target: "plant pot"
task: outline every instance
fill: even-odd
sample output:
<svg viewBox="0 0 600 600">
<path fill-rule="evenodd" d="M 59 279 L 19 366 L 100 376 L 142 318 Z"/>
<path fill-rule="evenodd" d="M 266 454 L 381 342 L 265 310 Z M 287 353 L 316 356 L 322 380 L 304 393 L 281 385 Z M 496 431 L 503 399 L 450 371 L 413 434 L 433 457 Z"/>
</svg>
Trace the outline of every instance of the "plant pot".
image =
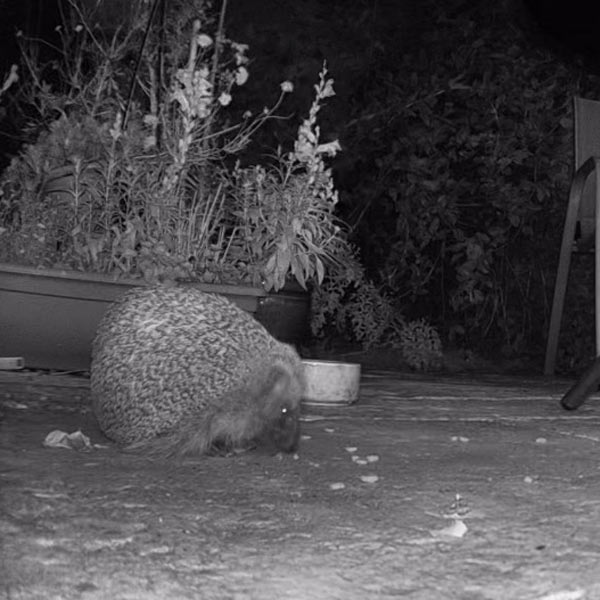
<svg viewBox="0 0 600 600">
<path fill-rule="evenodd" d="M 92 341 L 98 324 L 109 305 L 131 287 L 145 285 L 143 281 L 130 279 L 116 279 L 110 276 L 53 269 L 41 269 L 0 263 L 0 357 L 24 357 L 25 367 L 76 371 L 89 369 Z M 205 291 L 224 295 L 243 309 L 251 313 L 277 338 L 288 343 L 300 343 L 307 333 L 308 325 L 309 298 L 306 292 L 285 291 L 267 294 L 263 289 L 249 286 L 222 285 L 189 283 Z"/>
</svg>

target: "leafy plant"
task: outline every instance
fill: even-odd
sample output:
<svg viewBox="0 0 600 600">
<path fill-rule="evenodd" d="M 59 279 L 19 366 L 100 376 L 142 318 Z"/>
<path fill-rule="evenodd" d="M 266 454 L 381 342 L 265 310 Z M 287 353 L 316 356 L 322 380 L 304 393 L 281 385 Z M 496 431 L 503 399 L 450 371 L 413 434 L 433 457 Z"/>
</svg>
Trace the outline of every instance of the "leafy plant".
<svg viewBox="0 0 600 600">
<path fill-rule="evenodd" d="M 309 280 L 318 285 L 322 284 L 327 267 L 342 268 L 350 259 L 350 249 L 342 231 L 342 223 L 338 221 L 334 213 L 338 198 L 330 170 L 325 164 L 324 158 L 334 156 L 340 148 L 338 142 L 321 143 L 317 117 L 323 101 L 334 95 L 332 79 L 327 79 L 327 70 L 323 66 L 319 83 L 315 87 L 315 97 L 308 116 L 299 128 L 294 150 L 284 155 L 279 152 L 274 165 L 267 167 L 259 165 L 243 169 L 236 168 L 231 200 L 239 225 L 242 253 L 260 266 L 260 272 L 266 289 L 281 289 L 290 273 L 304 289 Z"/>
<path fill-rule="evenodd" d="M 403 357 L 409 366 L 416 370 L 423 371 L 427 371 L 440 366 L 442 361 L 442 345 L 440 337 L 436 329 L 429 324 L 423 319 L 418 319 L 404 324 L 400 331 L 400 346 L 402 350 Z"/>
<path fill-rule="evenodd" d="M 337 333 L 357 342 L 366 349 L 386 346 L 399 347 L 399 335 L 404 322 L 400 309 L 385 292 L 366 277 L 362 268 L 355 259 L 354 266 L 349 265 L 346 270 L 339 270 L 327 277 L 322 285 L 312 291 L 311 318 L 311 327 L 313 335 L 317 337 L 333 336 Z"/>
<path fill-rule="evenodd" d="M 225 38 L 222 11 L 217 21 L 211 17 L 209 2 L 179 3 L 162 28 L 177 34 L 168 48 L 161 45 L 159 35 L 149 28 L 153 18 L 141 2 L 128 31 L 118 30 L 108 39 L 100 35 L 77 1 L 68 0 L 65 21 L 59 32 L 62 45 L 53 64 L 42 64 L 24 47 L 24 61 L 29 77 L 21 98 L 33 117 L 34 142 L 27 144 L 3 174 L 0 201 L 0 219 L 5 231 L 0 237 L 0 254 L 4 260 L 47 266 L 55 265 L 84 270 L 155 279 L 162 277 L 192 277 L 208 282 L 225 280 L 262 282 L 267 289 L 280 289 L 291 275 L 304 287 L 308 281 L 321 282 L 327 269 L 344 262 L 349 247 L 334 212 L 338 197 L 324 159 L 339 150 L 336 142 L 321 144 L 317 117 L 322 101 L 333 95 L 333 81 L 322 71 L 309 116 L 300 127 L 293 152 L 278 156 L 278 168 L 258 166 L 228 170 L 225 159 L 242 151 L 258 128 L 271 118 L 293 86 L 284 81 L 276 104 L 254 117 L 245 113 L 239 122 L 231 122 L 226 113 L 234 92 L 248 80 L 246 46 Z M 131 53 L 139 59 L 132 68 Z M 214 34 L 202 28 L 215 26 Z M 189 36 L 180 35 L 185 25 Z"/>
</svg>

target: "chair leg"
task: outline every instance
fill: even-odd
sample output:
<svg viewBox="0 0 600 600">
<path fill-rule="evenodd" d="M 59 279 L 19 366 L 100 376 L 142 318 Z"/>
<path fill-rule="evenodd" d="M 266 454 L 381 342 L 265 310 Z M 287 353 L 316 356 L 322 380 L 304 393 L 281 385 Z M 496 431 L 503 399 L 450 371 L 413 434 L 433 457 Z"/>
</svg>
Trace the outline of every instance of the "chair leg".
<svg viewBox="0 0 600 600">
<path fill-rule="evenodd" d="M 600 159 L 591 156 L 577 171 L 572 181 L 571 185 L 559 258 L 547 343 L 544 370 L 545 376 L 554 374 L 558 346 L 558 342 L 568 279 L 571 257 L 582 194 L 587 177 L 595 168 L 598 173 Z M 598 278 L 596 286 L 596 319 L 597 343 L 600 344 L 600 294 L 598 289 L 600 285 L 600 269 L 596 267 L 596 273 Z M 597 189 L 596 202 L 600 204 L 600 190 L 599 185 L 600 175 L 596 179 Z M 600 244 L 596 243 L 597 263 L 600 267 Z M 596 226 L 595 231 L 596 239 L 600 236 L 599 227 Z M 596 210 L 596 220 L 600 219 L 600 210 Z"/>
<path fill-rule="evenodd" d="M 562 407 L 567 410 L 574 410 L 580 407 L 590 395 L 597 391 L 600 380 L 600 358 L 596 358 L 595 360 L 568 391 L 563 397 L 560 402 Z"/>
<path fill-rule="evenodd" d="M 568 279 L 572 249 L 575 232 L 577 213 L 573 216 L 571 210 L 568 210 L 564 228 L 556 279 L 548 335 L 545 360 L 544 371 L 545 376 L 554 374 L 560 329 Z"/>
</svg>

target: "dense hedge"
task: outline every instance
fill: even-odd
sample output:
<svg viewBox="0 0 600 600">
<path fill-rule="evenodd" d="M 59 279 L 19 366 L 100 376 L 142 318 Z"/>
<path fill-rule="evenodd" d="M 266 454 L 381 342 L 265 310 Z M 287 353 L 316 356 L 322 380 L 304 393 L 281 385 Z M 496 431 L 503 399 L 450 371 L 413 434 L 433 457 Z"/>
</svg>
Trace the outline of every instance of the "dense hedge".
<svg viewBox="0 0 600 600">
<path fill-rule="evenodd" d="M 405 54 L 395 73 L 381 72 L 371 102 L 357 114 L 345 142 L 357 153 L 342 178 L 343 193 L 368 272 L 395 298 L 408 318 L 425 316 L 452 341 L 470 348 L 501 350 L 506 356 L 530 352 L 541 356 L 545 342 L 558 252 L 572 166 L 572 95 L 600 96 L 599 80 L 575 62 L 563 60 L 518 24 L 517 16 L 499 5 L 495 12 L 475 10 L 452 17 L 438 13 L 437 26 L 424 36 L 418 49 Z M 591 313 L 585 308 L 576 315 L 579 325 L 567 324 L 563 347 L 577 343 L 580 360 L 588 349 L 580 334 L 591 334 Z M 585 288 L 578 288 L 578 299 L 587 308 Z"/>
</svg>

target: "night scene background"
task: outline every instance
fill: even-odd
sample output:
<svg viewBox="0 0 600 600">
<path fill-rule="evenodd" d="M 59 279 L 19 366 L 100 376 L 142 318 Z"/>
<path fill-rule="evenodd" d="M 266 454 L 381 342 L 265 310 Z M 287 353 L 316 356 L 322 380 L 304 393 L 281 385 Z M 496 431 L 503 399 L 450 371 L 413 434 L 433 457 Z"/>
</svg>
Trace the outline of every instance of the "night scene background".
<svg viewBox="0 0 600 600">
<path fill-rule="evenodd" d="M 339 140 L 341 151 L 329 161 L 340 200 L 336 207 L 363 270 L 362 289 L 342 289 L 334 282 L 321 302 L 333 307 L 319 330 L 323 345 L 354 344 L 375 348 L 394 345 L 394 322 L 424 322 L 438 332 L 445 348 L 466 357 L 476 356 L 539 368 L 544 352 L 559 244 L 573 163 L 572 96 L 600 99 L 600 46 L 597 19 L 576 2 L 545 3 L 540 0 L 469 1 L 311 0 L 229 0 L 224 29 L 230 39 L 249 45 L 248 80 L 235 94 L 230 114 L 256 113 L 277 100 L 282 80 L 294 85 L 278 110 L 279 118 L 269 121 L 236 157 L 244 166 L 258 163 L 281 147 L 288 150 L 308 110 L 324 60 L 337 94 L 323 102 L 319 116 L 322 143 Z M 49 0 L 0 1 L 1 72 L 6 75 L 20 59 L 17 31 L 23 40 L 44 40 L 36 55 L 41 62 L 56 60 L 57 26 L 62 22 L 58 2 Z M 593 258 L 575 261 L 561 340 L 559 368 L 566 373 L 581 370 L 593 354 Z M 0 111 L 1 166 L 4 170 L 24 144 L 33 144 L 51 124 L 51 115 L 38 116 L 21 93 L 27 70 L 20 69 L 20 80 L 3 95 Z M 105 34 L 128 19 L 130 3 L 116 1 L 81 3 L 104 7 L 94 15 Z M 134 68 L 135 53 L 125 57 L 125 68 Z M 159 10 L 175 10 L 178 3 L 166 1 Z M 169 36 L 156 34 L 168 48 Z M 220 3 L 215 1 L 213 15 L 219 15 Z"/>
</svg>

